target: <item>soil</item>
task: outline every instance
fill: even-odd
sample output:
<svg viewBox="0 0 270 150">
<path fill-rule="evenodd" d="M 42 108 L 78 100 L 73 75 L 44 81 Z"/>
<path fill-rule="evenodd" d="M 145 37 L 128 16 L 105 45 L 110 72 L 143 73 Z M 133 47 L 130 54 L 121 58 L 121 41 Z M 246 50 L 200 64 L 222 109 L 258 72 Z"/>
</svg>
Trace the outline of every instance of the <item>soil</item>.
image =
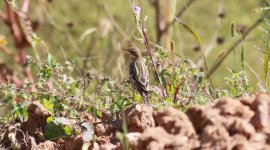
<svg viewBox="0 0 270 150">
<path fill-rule="evenodd" d="M 123 132 L 122 129 L 123 120 L 125 120 L 127 126 L 128 132 L 125 136 L 128 140 L 128 145 L 130 149 L 137 150 L 160 150 L 167 149 L 186 150 L 190 149 L 197 150 L 208 150 L 212 149 L 219 150 L 265 150 L 270 149 L 270 95 L 260 94 L 252 97 L 244 97 L 239 99 L 227 98 L 219 99 L 208 105 L 204 106 L 191 106 L 186 112 L 182 112 L 172 107 L 168 107 L 161 110 L 155 111 L 149 106 L 141 105 L 138 104 L 128 108 L 120 113 L 124 118 L 114 121 L 109 121 L 110 115 L 109 111 L 104 111 L 104 117 L 100 119 L 88 113 L 82 113 L 81 115 L 83 122 L 88 122 L 94 124 L 95 142 L 89 143 L 88 149 L 103 150 L 109 150 L 113 149 L 120 150 L 124 149 L 124 145 L 116 136 L 116 132 Z M 21 143 L 21 149 L 56 150 L 80 150 L 84 146 L 83 135 L 81 134 L 67 138 L 57 139 L 50 141 L 40 137 L 47 125 L 46 121 L 50 114 L 39 102 L 33 102 L 28 108 L 29 115 L 28 120 L 20 125 L 12 123 L 6 126 L 0 142 L 6 148 L 11 147 L 11 140 L 10 135 L 16 131 L 13 138 Z"/>
</svg>

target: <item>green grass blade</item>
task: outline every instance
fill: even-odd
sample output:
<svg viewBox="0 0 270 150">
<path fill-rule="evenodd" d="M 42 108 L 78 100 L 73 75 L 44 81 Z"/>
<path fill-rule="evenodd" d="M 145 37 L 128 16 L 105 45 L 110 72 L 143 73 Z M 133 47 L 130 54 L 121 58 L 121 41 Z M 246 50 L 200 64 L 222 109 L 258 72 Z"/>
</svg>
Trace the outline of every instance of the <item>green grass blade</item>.
<svg viewBox="0 0 270 150">
<path fill-rule="evenodd" d="M 268 90 L 268 75 L 269 61 L 269 55 L 270 57 L 269 50 L 269 40 L 270 36 L 269 34 L 266 47 L 265 51 L 264 55 L 265 53 L 264 58 L 264 72 L 265 86 L 266 90 Z"/>
<path fill-rule="evenodd" d="M 191 32 L 191 34 L 196 40 L 199 44 L 201 52 L 201 56 L 203 59 L 206 70 L 206 74 L 209 80 L 210 84 L 210 93 L 213 88 L 213 85 L 210 77 L 209 70 L 207 65 L 206 60 L 204 49 L 202 45 L 202 41 L 200 37 L 196 31 L 187 25 L 179 19 L 180 18 L 175 17 L 175 20 L 181 24 L 190 34 Z"/>
<path fill-rule="evenodd" d="M 201 47 L 202 41 L 201 43 L 201 39 L 196 31 L 187 25 L 179 19 L 175 17 L 176 22 L 177 21 L 182 25 L 183 25 L 184 28 L 188 30 L 187 31 L 193 35 L 193 36 L 197 41 L 200 45 Z"/>
<path fill-rule="evenodd" d="M 235 27 L 234 23 L 231 23 L 231 36 L 234 37 L 235 37 Z"/>
</svg>

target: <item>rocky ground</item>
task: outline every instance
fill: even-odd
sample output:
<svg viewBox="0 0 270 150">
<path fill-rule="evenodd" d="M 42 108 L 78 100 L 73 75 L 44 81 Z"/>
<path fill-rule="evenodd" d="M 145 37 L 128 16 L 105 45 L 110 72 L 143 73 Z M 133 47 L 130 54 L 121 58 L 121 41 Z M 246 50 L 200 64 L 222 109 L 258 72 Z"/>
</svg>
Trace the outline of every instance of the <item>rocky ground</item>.
<svg viewBox="0 0 270 150">
<path fill-rule="evenodd" d="M 150 107 L 143 105 L 136 105 L 127 109 L 122 112 L 122 116 L 126 116 L 126 120 L 128 131 L 126 135 L 128 140 L 130 149 L 139 150 L 145 150 L 182 149 L 184 150 L 193 149 L 238 150 L 265 150 L 270 149 L 270 95 L 259 94 L 253 97 L 244 97 L 240 99 L 225 98 L 217 100 L 212 104 L 200 107 L 196 106 L 190 107 L 185 113 L 169 107 L 163 110 L 155 111 Z M 9 135 L 16 130 L 15 138 L 21 143 L 21 149 L 58 150 L 78 150 L 82 148 L 84 142 L 81 134 L 67 138 L 55 139 L 51 141 L 45 141 L 41 139 L 39 135 L 43 132 L 47 124 L 46 120 L 50 114 L 39 102 L 33 102 L 28 108 L 29 116 L 27 121 L 21 124 L 18 130 L 12 123 L 6 126 L 2 135 L 1 144 L 6 147 L 10 147 L 11 141 Z M 108 122 L 109 115 L 107 111 L 103 111 L 103 118 L 100 119 L 90 114 L 84 113 L 81 115 L 84 121 L 94 124 L 95 142 L 90 145 L 89 149 L 100 149 L 104 150 L 117 149 L 121 150 L 124 146 L 116 137 L 116 132 L 122 131 L 122 119 L 116 121 Z"/>
</svg>

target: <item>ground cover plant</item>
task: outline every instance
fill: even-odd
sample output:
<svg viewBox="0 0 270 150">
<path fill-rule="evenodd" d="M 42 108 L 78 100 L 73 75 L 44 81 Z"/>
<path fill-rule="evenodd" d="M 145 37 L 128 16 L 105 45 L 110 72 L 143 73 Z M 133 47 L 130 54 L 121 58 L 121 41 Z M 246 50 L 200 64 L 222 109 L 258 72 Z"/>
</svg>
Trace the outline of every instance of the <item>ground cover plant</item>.
<svg viewBox="0 0 270 150">
<path fill-rule="evenodd" d="M 56 1 L 45 0 L 40 2 L 4 0 L 1 4 L 0 18 L 4 27 L 0 37 L 0 49 L 2 53 L 3 61 L 0 65 L 0 107 L 0 148 L 7 149 L 245 149 L 251 147 L 255 149 L 269 149 L 269 114 L 270 98 L 268 94 L 269 88 L 269 9 L 270 5 L 269 1 L 262 1 L 254 7 L 254 2 L 246 2 L 253 6 L 251 11 L 255 17 L 246 25 L 233 22 L 231 14 L 228 10 L 229 2 L 219 1 L 213 5 L 218 8 L 215 14 L 215 27 L 210 30 L 213 34 L 210 39 L 207 35 L 201 35 L 197 29 L 205 24 L 196 24 L 192 17 L 191 7 L 197 4 L 197 0 L 191 0 L 180 3 L 175 0 L 164 1 L 160 0 L 139 1 L 131 0 L 119 5 L 117 11 L 125 11 L 129 16 L 114 15 L 110 9 L 112 5 L 110 1 L 90 1 L 97 16 L 91 16 L 88 20 L 98 20 L 95 26 L 85 29 L 75 29 L 79 25 L 71 21 L 65 21 L 65 27 L 59 24 L 52 14 Z M 137 47 L 142 51 L 143 59 L 150 74 L 149 105 L 143 105 L 143 98 L 133 87 L 128 77 L 130 57 L 123 49 L 131 46 Z M 199 53 L 195 56 L 189 57 L 180 51 L 180 47 L 189 48 L 184 44 L 180 45 L 187 39 L 189 45 L 193 45 L 193 49 Z M 51 29 L 59 33 L 59 37 L 42 38 L 42 35 L 49 35 L 53 33 L 44 33 Z M 220 68 L 227 72 L 226 76 L 212 77 Z M 71 10 L 86 8 L 77 2 L 70 1 L 73 5 Z M 230 65 L 225 70 L 222 64 L 230 60 Z M 214 49 L 224 49 L 224 41 L 229 48 L 218 52 Z M 98 18 L 99 11 L 105 14 L 106 18 Z M 205 43 L 205 37 L 210 40 L 210 44 Z M 181 32 L 185 33 L 183 38 L 178 36 Z M 252 34 L 259 38 L 250 39 Z M 121 17 L 125 17 L 125 21 L 119 21 Z M 257 56 L 251 62 L 251 56 Z M 204 10 L 198 8 L 197 13 Z M 228 18 L 229 23 L 223 23 Z M 32 16 L 38 19 L 33 21 Z M 127 30 L 122 26 L 128 26 Z M 176 8 L 181 5 L 180 10 Z"/>
</svg>

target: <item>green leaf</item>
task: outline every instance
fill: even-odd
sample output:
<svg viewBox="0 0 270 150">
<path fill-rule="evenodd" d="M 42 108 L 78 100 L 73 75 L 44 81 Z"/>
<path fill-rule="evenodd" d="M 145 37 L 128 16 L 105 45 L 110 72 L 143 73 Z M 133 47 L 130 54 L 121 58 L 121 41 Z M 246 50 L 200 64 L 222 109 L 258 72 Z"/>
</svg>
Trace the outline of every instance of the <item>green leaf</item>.
<svg viewBox="0 0 270 150">
<path fill-rule="evenodd" d="M 72 128 L 68 126 L 65 126 L 64 129 L 65 133 L 70 136 L 71 134 L 72 136 Z"/>
<path fill-rule="evenodd" d="M 64 127 L 58 124 L 53 123 L 55 122 L 50 122 L 45 129 L 45 136 L 47 140 L 53 139 L 55 138 L 67 136 L 67 134 L 65 132 Z"/>
<path fill-rule="evenodd" d="M 168 103 L 171 103 L 172 101 L 170 97 L 168 97 L 164 100 Z"/>
<path fill-rule="evenodd" d="M 48 138 L 48 140 L 60 137 L 70 136 L 71 135 L 75 132 L 72 128 L 72 123 L 67 118 L 61 117 L 55 117 L 53 121 L 50 122 L 47 120 L 49 122 L 46 128 L 45 129 L 45 136 L 47 140 Z"/>
<path fill-rule="evenodd" d="M 26 118 L 27 114 L 28 115 L 27 109 L 27 105 L 24 103 L 20 104 L 15 105 L 12 111 L 13 114 L 15 118 L 19 118 L 23 119 Z"/>
<path fill-rule="evenodd" d="M 162 69 L 161 73 L 160 74 L 160 75 L 165 77 L 170 76 L 170 74 L 166 69 Z"/>
<path fill-rule="evenodd" d="M 54 120 L 54 116 L 51 116 L 47 118 L 47 123 L 49 123 L 53 121 Z"/>
<path fill-rule="evenodd" d="M 162 82 L 162 85 L 165 86 L 166 86 L 167 83 L 166 78 L 166 77 L 171 76 L 169 72 L 165 69 L 163 69 L 160 74 Z"/>
<path fill-rule="evenodd" d="M 97 117 L 101 118 L 102 116 L 102 112 L 100 110 L 96 110 L 96 113 Z"/>
<path fill-rule="evenodd" d="M 42 68 L 41 73 L 42 78 L 45 78 L 43 79 L 48 80 L 52 75 L 52 68 L 47 66 L 46 66 Z"/>
<path fill-rule="evenodd" d="M 50 99 L 43 99 L 42 105 L 48 110 L 52 109 L 53 107 L 54 109 L 54 104 L 52 100 Z"/>
</svg>

